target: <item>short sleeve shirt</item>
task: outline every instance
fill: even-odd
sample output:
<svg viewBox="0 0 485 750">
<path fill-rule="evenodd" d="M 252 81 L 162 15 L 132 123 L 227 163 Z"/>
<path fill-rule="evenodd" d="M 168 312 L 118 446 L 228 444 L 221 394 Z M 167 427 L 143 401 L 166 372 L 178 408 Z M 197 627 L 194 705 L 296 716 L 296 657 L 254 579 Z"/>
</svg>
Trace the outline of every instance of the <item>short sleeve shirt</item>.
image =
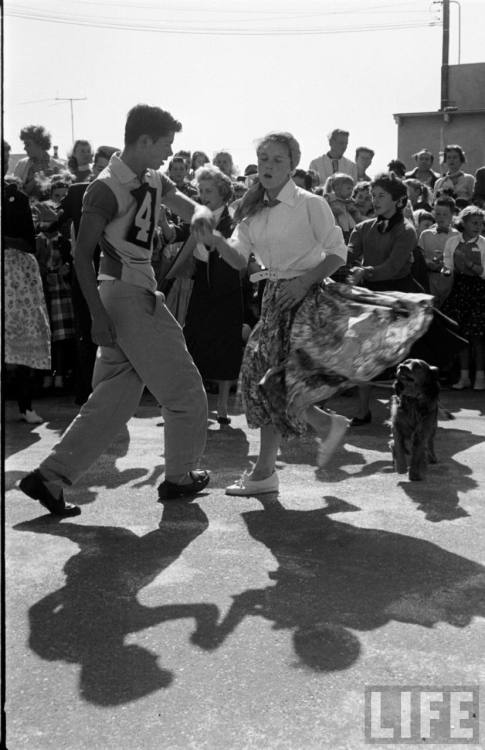
<svg viewBox="0 0 485 750">
<path fill-rule="evenodd" d="M 175 189 L 175 184 L 159 171 L 148 169 L 141 179 L 123 162 L 119 155 L 114 154 L 108 165 L 87 189 L 83 201 L 83 215 L 95 214 L 104 218 L 107 222 L 100 242 L 101 252 L 98 279 L 113 278 L 154 291 L 156 290 L 156 281 L 151 261 L 154 232 L 158 222 L 162 197 Z"/>
</svg>

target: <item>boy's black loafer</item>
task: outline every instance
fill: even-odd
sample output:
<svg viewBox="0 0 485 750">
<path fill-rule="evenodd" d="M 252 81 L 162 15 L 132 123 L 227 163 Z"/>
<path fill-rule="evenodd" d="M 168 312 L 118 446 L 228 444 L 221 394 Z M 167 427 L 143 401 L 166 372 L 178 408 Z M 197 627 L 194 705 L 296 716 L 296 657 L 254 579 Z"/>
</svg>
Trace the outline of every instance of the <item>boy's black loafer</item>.
<svg viewBox="0 0 485 750">
<path fill-rule="evenodd" d="M 186 484 L 179 484 L 164 480 L 159 486 L 158 491 L 160 500 L 173 500 L 193 497 L 204 489 L 208 484 L 210 480 L 210 475 L 208 471 L 188 472 L 193 480 Z"/>
<path fill-rule="evenodd" d="M 47 487 L 45 480 L 37 469 L 21 479 L 19 483 L 19 489 L 31 498 L 39 501 L 41 505 L 47 509 L 52 515 L 60 517 L 67 517 L 76 516 L 81 513 L 81 509 L 75 505 L 64 501 L 62 490 L 59 498 L 54 497 Z"/>
</svg>

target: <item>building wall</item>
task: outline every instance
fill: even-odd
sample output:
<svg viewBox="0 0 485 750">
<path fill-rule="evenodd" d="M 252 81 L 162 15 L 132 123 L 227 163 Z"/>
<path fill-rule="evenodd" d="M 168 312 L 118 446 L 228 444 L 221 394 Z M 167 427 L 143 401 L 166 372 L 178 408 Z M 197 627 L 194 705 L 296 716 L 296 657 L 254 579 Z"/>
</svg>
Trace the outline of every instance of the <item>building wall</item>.
<svg viewBox="0 0 485 750">
<path fill-rule="evenodd" d="M 398 123 L 398 157 L 411 167 L 415 165 L 412 154 L 424 147 L 429 148 L 436 155 L 434 164 L 436 171 L 441 171 L 439 155 L 447 144 L 460 144 L 468 157 L 464 166 L 465 170 L 473 173 L 480 167 L 485 165 L 485 63 L 452 65 L 448 66 L 448 97 L 449 105 L 457 108 L 457 112 L 450 112 L 445 114 L 441 112 L 403 113 L 395 116 Z"/>
<path fill-rule="evenodd" d="M 458 112 L 447 115 L 449 122 L 445 122 L 443 113 L 426 113 L 409 116 L 402 114 L 398 116 L 400 121 L 398 125 L 398 157 L 411 169 L 415 164 L 412 155 L 422 148 L 429 148 L 435 156 L 434 166 L 436 172 L 441 172 L 439 155 L 445 145 L 460 144 L 466 153 L 467 160 L 464 166 L 465 171 L 473 173 L 480 167 L 485 165 L 485 112 L 479 113 Z"/>
<path fill-rule="evenodd" d="M 474 63 L 470 64 L 451 65 L 448 69 L 449 73 L 449 103 L 461 109 L 467 110 L 474 109 L 485 109 L 485 63 Z"/>
</svg>

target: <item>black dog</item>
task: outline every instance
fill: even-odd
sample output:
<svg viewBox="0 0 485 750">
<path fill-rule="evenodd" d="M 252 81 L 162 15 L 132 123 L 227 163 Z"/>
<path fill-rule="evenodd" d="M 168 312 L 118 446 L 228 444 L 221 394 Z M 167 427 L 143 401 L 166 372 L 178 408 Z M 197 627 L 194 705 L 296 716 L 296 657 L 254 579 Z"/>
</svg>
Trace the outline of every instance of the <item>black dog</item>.
<svg viewBox="0 0 485 750">
<path fill-rule="evenodd" d="M 407 359 L 398 366 L 394 386 L 395 393 L 391 402 L 391 417 L 392 439 L 390 444 L 395 470 L 399 473 L 407 473 L 407 457 L 410 456 L 409 479 L 414 481 L 424 479 L 428 462 L 437 463 L 434 451 L 434 439 L 437 427 L 439 390 L 438 369 L 419 359 Z"/>
</svg>

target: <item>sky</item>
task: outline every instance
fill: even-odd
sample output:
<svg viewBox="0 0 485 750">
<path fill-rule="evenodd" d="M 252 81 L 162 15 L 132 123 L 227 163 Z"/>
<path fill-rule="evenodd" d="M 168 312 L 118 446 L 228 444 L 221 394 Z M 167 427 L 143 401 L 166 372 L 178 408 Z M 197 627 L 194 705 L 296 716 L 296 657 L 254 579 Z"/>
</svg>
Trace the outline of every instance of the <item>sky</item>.
<svg viewBox="0 0 485 750">
<path fill-rule="evenodd" d="M 4 0 L 4 135 L 14 153 L 24 151 L 18 134 L 24 125 L 42 124 L 49 130 L 63 157 L 72 145 L 71 102 L 56 99 L 79 98 L 73 102 L 74 137 L 90 140 L 94 147 L 104 144 L 121 147 L 126 114 L 133 105 L 142 102 L 168 109 L 184 126 L 175 139 L 175 149 L 204 150 L 211 158 L 218 149 L 230 150 L 240 170 L 255 160 L 255 141 L 271 130 L 290 130 L 301 143 L 302 167 L 328 150 L 327 133 L 336 127 L 351 131 L 346 156 L 353 158 L 356 146 L 371 146 L 376 153 L 370 174 L 382 170 L 397 153 L 397 128 L 392 114 L 402 112 L 433 111 L 439 109 L 442 36 L 442 4 L 426 0 L 170 0 Z M 483 36 L 485 0 L 463 0 L 451 3 L 450 64 L 458 63 L 458 37 L 461 30 L 461 63 L 484 62 Z"/>
</svg>

